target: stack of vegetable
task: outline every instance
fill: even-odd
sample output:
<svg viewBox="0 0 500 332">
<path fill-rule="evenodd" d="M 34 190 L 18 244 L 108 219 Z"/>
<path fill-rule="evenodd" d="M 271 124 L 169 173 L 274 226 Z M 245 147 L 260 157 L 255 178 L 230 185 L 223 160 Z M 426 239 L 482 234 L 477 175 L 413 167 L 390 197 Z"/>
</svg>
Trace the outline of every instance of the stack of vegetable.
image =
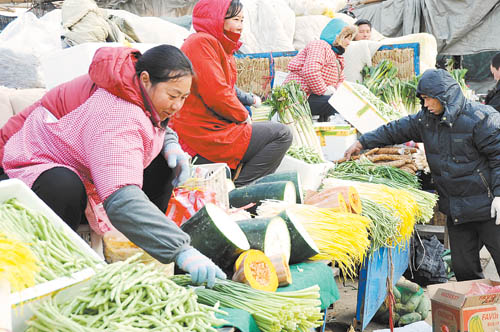
<svg viewBox="0 0 500 332">
<path fill-rule="evenodd" d="M 101 262 L 98 259 L 88 255 L 77 245 L 72 241 L 61 227 L 58 227 L 48 220 L 45 216 L 26 207 L 16 199 L 13 198 L 0 205 L 0 214 L 2 221 L 0 224 L 0 232 L 8 235 L 10 240 L 16 240 L 30 244 L 30 249 L 38 262 L 41 269 L 35 276 L 35 280 L 36 284 L 48 281 L 80 271 L 88 267 L 94 267 Z"/>
<path fill-rule="evenodd" d="M 401 118 L 402 114 L 395 109 L 391 106 L 382 101 L 379 97 L 376 96 L 369 90 L 363 85 L 355 83 L 351 83 L 351 86 L 355 89 L 354 92 L 356 93 L 376 108 L 376 112 L 387 122 Z"/>
<path fill-rule="evenodd" d="M 324 162 L 322 155 L 317 152 L 316 149 L 306 146 L 291 146 L 287 152 L 287 156 L 288 155 L 299 160 L 301 160 L 309 164 L 318 164 Z"/>
<path fill-rule="evenodd" d="M 370 92 L 384 103 L 388 105 L 396 111 L 401 117 L 408 114 L 415 114 L 420 108 L 420 102 L 416 95 L 416 89 L 419 77 L 407 81 L 399 79 L 397 75 L 398 70 L 390 60 L 381 60 L 376 66 L 372 67 L 365 66 L 362 71 L 363 80 L 362 84 L 368 88 Z"/>
<path fill-rule="evenodd" d="M 290 208 L 300 221 L 319 248 L 320 253 L 312 258 L 314 260 L 326 259 L 338 264 L 344 276 L 352 278 L 356 275 L 356 266 L 362 263 L 370 244 L 369 235 L 371 224 L 371 220 L 363 216 L 352 213 L 345 213 L 335 212 L 330 209 L 318 208 L 313 206 L 303 205 L 297 205 Z"/>
<path fill-rule="evenodd" d="M 215 318 L 214 312 L 224 313 L 215 307 L 199 304 L 194 289 L 190 289 L 179 286 L 167 277 L 154 264 L 144 265 L 138 261 L 136 255 L 126 260 L 108 265 L 99 271 L 90 281 L 88 285 L 80 290 L 78 296 L 74 296 L 66 301 L 51 298 L 37 306 L 34 311 L 34 317 L 28 323 L 27 332 L 48 332 L 56 330 L 62 332 L 89 331 L 149 331 L 153 330 L 162 331 L 217 331 L 214 327 L 222 324 L 226 321 Z"/>
<path fill-rule="evenodd" d="M 352 160 L 362 160 L 364 159 L 373 163 L 379 166 L 389 166 L 401 169 L 415 176 L 415 174 L 418 168 L 412 155 L 417 153 L 418 149 L 414 148 L 400 147 L 386 147 L 382 148 L 375 148 L 370 150 L 365 153 L 351 157 Z M 344 163 L 348 160 L 344 158 L 336 161 L 339 164 Z"/>
<path fill-rule="evenodd" d="M 437 201 L 437 195 L 421 190 L 419 181 L 417 177 L 406 172 L 393 167 L 379 166 L 365 160 L 358 161 L 360 162 L 351 161 L 340 164 L 328 172 L 326 182 L 330 178 L 382 184 L 394 188 L 403 190 L 409 192 L 416 201 L 418 206 L 417 222 L 424 223 L 428 222 L 433 217 L 434 211 L 434 207 Z"/>
<path fill-rule="evenodd" d="M 387 185 L 353 181 L 343 180 L 332 178 L 326 178 L 323 183 L 325 188 L 344 186 L 354 186 L 362 199 L 370 200 L 388 209 L 391 213 L 398 217 L 400 221 L 398 225 L 399 236 L 397 238 L 397 243 L 406 244 L 413 232 L 414 225 L 419 212 L 417 204 L 412 195 L 407 191 L 386 186 Z"/>
<path fill-rule="evenodd" d="M 312 117 L 306 95 L 301 89 L 299 83 L 292 81 L 283 85 L 273 88 L 268 98 L 265 103 L 272 106 L 273 110 L 268 118 L 270 118 L 277 113 L 279 121 L 290 126 L 294 137 L 293 145 L 300 147 L 309 147 L 315 150 L 322 160 L 323 156 L 319 140 L 313 127 Z"/>
<path fill-rule="evenodd" d="M 424 293 L 423 289 L 417 284 L 409 281 L 402 277 L 393 288 L 393 292 L 396 303 L 395 303 L 393 315 L 393 320 L 395 325 L 404 326 L 421 320 L 425 320 L 427 317 L 431 308 L 431 303 L 429 298 Z M 377 312 L 374 317 L 374 320 L 384 323 L 389 323 L 389 312 L 387 302 L 390 299 L 386 299 Z"/>
<path fill-rule="evenodd" d="M 199 302 L 209 305 L 215 305 L 219 302 L 222 307 L 241 309 L 251 313 L 261 331 L 268 332 L 291 331 L 307 331 L 312 328 L 320 326 L 323 315 L 320 306 L 321 302 L 319 299 L 319 286 L 313 286 L 302 290 L 289 292 L 269 292 L 253 289 L 246 285 L 228 280 L 217 280 L 215 285 L 212 289 L 198 288 L 195 290 Z M 184 286 L 192 284 L 189 276 L 185 275 L 178 275 L 171 278 L 178 284 Z"/>
</svg>

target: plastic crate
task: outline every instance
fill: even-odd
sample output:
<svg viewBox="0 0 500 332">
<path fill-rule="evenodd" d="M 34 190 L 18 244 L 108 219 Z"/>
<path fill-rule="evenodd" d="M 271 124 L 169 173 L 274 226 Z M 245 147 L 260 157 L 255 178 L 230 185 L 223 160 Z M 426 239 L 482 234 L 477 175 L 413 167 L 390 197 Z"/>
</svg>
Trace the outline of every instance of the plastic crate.
<svg viewBox="0 0 500 332">
<path fill-rule="evenodd" d="M 212 164 L 195 165 L 193 168 L 192 174 L 196 174 L 195 177 L 190 178 L 184 185 L 186 187 L 191 187 L 204 190 L 209 190 L 215 192 L 217 201 L 223 208 L 229 209 L 228 184 L 228 179 L 227 175 L 230 170 L 226 163 L 214 163 Z"/>
<path fill-rule="evenodd" d="M 19 292 L 11 293 L 9 298 L 12 309 L 13 332 L 20 332 L 26 329 L 26 321 L 33 315 L 31 307 L 28 303 L 32 304 L 37 302 L 48 296 L 57 292 L 62 289 L 71 285 L 79 283 L 90 278 L 95 272 L 92 268 L 88 268 L 75 273 L 70 277 L 63 277 L 25 289 Z M 17 179 L 8 179 L 0 182 L 0 203 L 12 198 L 16 198 L 23 204 L 29 208 L 41 213 L 51 221 L 66 232 L 69 238 L 80 247 L 85 252 L 89 255 L 101 260 L 98 255 L 94 252 L 80 236 L 76 233 L 26 185 L 21 181 Z"/>
</svg>

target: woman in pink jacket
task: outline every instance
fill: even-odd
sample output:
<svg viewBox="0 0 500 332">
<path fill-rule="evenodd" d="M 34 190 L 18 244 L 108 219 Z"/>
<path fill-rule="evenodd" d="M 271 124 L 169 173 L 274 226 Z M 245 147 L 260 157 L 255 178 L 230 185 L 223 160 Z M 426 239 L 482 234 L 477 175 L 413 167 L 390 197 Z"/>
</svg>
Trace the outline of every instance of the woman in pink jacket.
<svg viewBox="0 0 500 332">
<path fill-rule="evenodd" d="M 160 44 L 141 55 L 136 49 L 106 47 L 98 49 L 89 68 L 89 73 L 52 89 L 41 100 L 5 125 L 0 134 L 4 143 L 2 165 L 7 177 L 21 179 L 66 222 L 75 230 L 84 218 L 87 202 L 93 207 L 102 206 L 110 222 L 130 240 L 161 262 L 166 263 L 174 261 L 184 270 L 190 273 L 194 282 L 208 281 L 209 287 L 215 283 L 215 276 L 225 278 L 224 274 L 216 265 L 190 245 L 190 237 L 164 215 L 173 186 L 180 184 L 189 176 L 188 159 L 180 147 L 175 132 L 167 127 L 168 119 L 180 109 L 189 94 L 194 73 L 190 61 L 177 47 Z M 97 223 L 96 231 L 106 232 L 105 225 Z"/>
<path fill-rule="evenodd" d="M 336 113 L 335 109 L 327 102 L 336 89 L 344 80 L 344 59 L 343 54 L 345 50 L 349 45 L 356 33 L 356 27 L 349 25 L 340 19 L 332 19 L 323 30 L 319 40 L 315 40 L 311 42 L 290 61 L 287 68 L 290 72 L 284 82 L 285 83 L 293 80 L 300 84 L 301 88 L 308 96 L 308 100 L 312 115 L 318 115 L 320 123 L 328 121 L 329 116 Z"/>
</svg>

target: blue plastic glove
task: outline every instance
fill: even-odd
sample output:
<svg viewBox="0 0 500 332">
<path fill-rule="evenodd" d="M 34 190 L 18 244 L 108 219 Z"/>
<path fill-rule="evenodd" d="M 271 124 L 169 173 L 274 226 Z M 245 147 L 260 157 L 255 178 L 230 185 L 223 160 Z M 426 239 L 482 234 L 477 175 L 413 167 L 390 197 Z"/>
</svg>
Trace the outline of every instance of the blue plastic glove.
<svg viewBox="0 0 500 332">
<path fill-rule="evenodd" d="M 215 278 L 226 279 L 226 274 L 208 258 L 202 254 L 197 250 L 193 248 L 190 248 L 177 255 L 176 260 L 177 265 L 183 270 L 189 273 L 194 284 L 200 284 L 207 281 L 207 287 L 212 288 L 215 283 Z"/>
<path fill-rule="evenodd" d="M 164 156 L 167 161 L 169 167 L 175 170 L 176 176 L 172 182 L 173 186 L 177 187 L 185 183 L 189 179 L 190 175 L 190 171 L 189 158 L 187 154 L 183 151 L 179 144 L 175 143 L 168 143 L 164 149 Z"/>
</svg>

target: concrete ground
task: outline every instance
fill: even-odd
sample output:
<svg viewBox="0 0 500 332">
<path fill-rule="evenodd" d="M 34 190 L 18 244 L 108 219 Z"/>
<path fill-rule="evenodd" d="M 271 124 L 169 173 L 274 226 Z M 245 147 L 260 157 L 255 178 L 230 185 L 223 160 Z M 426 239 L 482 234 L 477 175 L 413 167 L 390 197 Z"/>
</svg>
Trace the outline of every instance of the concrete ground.
<svg viewBox="0 0 500 332">
<path fill-rule="evenodd" d="M 337 276 L 336 279 L 340 294 L 340 299 L 335 303 L 334 308 L 329 310 L 327 318 L 326 332 L 348 332 L 352 324 L 356 314 L 358 280 L 342 282 Z M 500 281 L 499 277 L 492 259 L 487 250 L 484 247 L 481 251 L 481 260 L 485 277 L 496 281 Z M 363 331 L 370 332 L 381 329 L 388 328 L 388 326 L 374 322 L 370 322 L 366 329 Z M 430 313 L 425 321 L 430 325 L 432 324 L 432 318 Z M 454 277 L 450 281 L 451 282 L 455 281 Z M 427 294 L 427 290 L 424 287 L 424 290 Z"/>
</svg>

